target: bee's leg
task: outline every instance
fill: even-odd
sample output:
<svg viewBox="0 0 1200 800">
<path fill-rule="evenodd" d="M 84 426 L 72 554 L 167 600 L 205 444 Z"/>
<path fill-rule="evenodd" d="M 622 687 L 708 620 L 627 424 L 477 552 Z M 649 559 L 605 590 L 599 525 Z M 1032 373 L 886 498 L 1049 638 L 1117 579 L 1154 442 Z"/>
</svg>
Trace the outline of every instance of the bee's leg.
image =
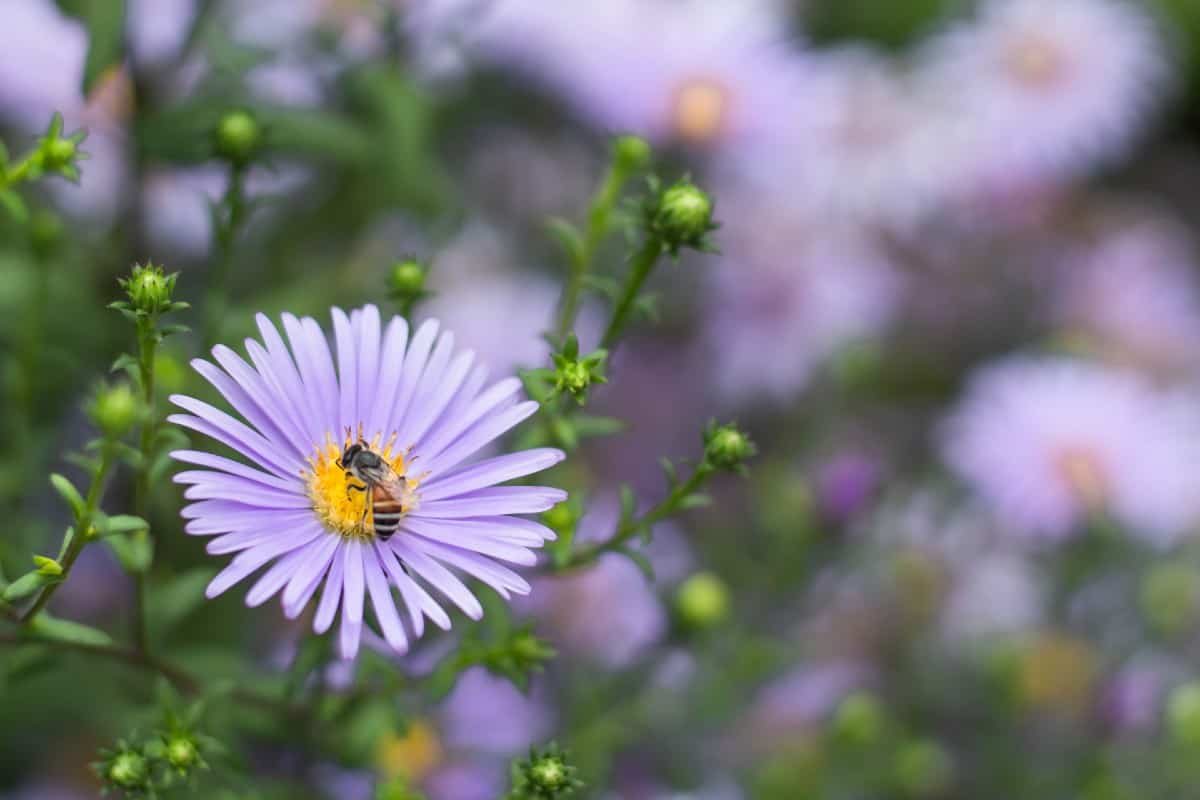
<svg viewBox="0 0 1200 800">
<path fill-rule="evenodd" d="M 366 502 L 364 505 L 364 509 L 359 521 L 359 532 L 365 532 L 366 528 L 366 521 L 368 514 L 373 510 L 373 500 L 374 496 L 373 492 L 366 492 Z"/>
<path fill-rule="evenodd" d="M 357 491 L 366 493 L 364 492 L 368 491 L 366 486 L 360 486 L 356 484 L 347 484 L 346 493 L 347 499 L 349 499 L 351 491 Z"/>
</svg>

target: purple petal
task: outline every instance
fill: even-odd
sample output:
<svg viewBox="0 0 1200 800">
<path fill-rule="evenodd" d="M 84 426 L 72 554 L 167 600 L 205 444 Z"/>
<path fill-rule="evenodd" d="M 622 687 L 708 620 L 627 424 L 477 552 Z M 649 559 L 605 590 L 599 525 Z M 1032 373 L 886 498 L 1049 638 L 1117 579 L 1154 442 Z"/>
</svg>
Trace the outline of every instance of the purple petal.
<svg viewBox="0 0 1200 800">
<path fill-rule="evenodd" d="M 496 457 L 454 470 L 431 480 L 421 488 L 421 497 L 425 502 L 455 496 L 539 472 L 561 462 L 566 454 L 554 448 L 539 448 Z"/>
<path fill-rule="evenodd" d="M 305 385 L 302 375 L 297 371 L 297 365 L 277 328 L 266 315 L 260 313 L 255 316 L 257 325 L 268 353 L 276 376 L 281 382 L 287 396 L 295 405 L 300 414 L 310 441 L 320 441 L 324 431 L 323 416 L 317 410 L 316 399 Z"/>
<path fill-rule="evenodd" d="M 213 385 L 232 407 L 238 413 L 269 441 L 287 441 L 288 437 L 272 418 L 270 410 L 262 407 L 247 393 L 246 389 L 233 378 L 217 366 L 202 359 L 194 359 L 190 362 L 194 369 Z"/>
<path fill-rule="evenodd" d="M 286 477 L 296 476 L 304 466 L 303 461 L 295 455 L 281 450 L 261 435 L 227 414 L 201 401 L 182 395 L 171 395 L 169 399 L 176 405 L 190 412 L 193 415 L 172 415 L 169 420 L 209 436 L 243 454 L 249 459 L 260 463 Z"/>
<path fill-rule="evenodd" d="M 341 435 L 341 428 L 347 425 L 354 425 L 357 420 L 357 395 L 356 391 L 357 361 L 354 349 L 354 337 L 350 321 L 340 308 L 332 308 L 332 314 L 334 325 L 340 394 L 338 423 L 339 430 L 334 432 L 335 437 Z"/>
<path fill-rule="evenodd" d="M 246 595 L 245 602 L 248 607 L 255 607 L 260 605 L 281 590 L 284 586 L 294 575 L 297 569 L 309 555 L 309 547 L 302 547 L 289 553 L 274 563 L 259 579 Z"/>
<path fill-rule="evenodd" d="M 358 332 L 358 371 L 357 376 L 358 398 L 356 416 L 359 421 L 366 422 L 366 418 L 376 398 L 376 384 L 380 368 L 379 362 L 380 348 L 380 316 L 377 307 L 373 305 L 366 305 L 362 310 L 360 328 Z M 368 431 L 369 436 L 375 431 Z"/>
<path fill-rule="evenodd" d="M 444 630 L 448 630 L 451 624 L 449 616 L 424 588 L 401 569 L 396 553 L 388 546 L 377 539 L 373 542 L 380 561 L 399 590 L 410 613 L 410 619 L 415 636 L 421 636 L 424 629 L 424 614 Z"/>
<path fill-rule="evenodd" d="M 298 443 L 307 443 L 313 440 L 306 409 L 302 405 L 303 390 L 290 389 L 270 353 L 257 340 L 245 339 L 245 347 L 257 372 L 271 391 L 277 414 L 286 417 L 293 440 Z M 300 448 L 303 456 L 307 448 L 302 446 Z M 290 357 L 285 355 L 288 360 L 290 366 Z"/>
<path fill-rule="evenodd" d="M 342 593 L 343 573 L 343 565 L 344 561 L 338 549 L 332 556 L 329 570 L 322 591 L 321 599 L 314 617 L 313 630 L 318 634 L 323 634 L 330 628 L 337 610 Z M 345 545 L 344 540 L 339 540 L 339 544 Z"/>
<path fill-rule="evenodd" d="M 399 420 L 399 440 L 410 444 L 416 441 L 417 427 L 423 424 L 424 417 L 431 410 L 427 407 L 430 400 L 437 391 L 446 373 L 449 360 L 454 348 L 455 338 L 451 332 L 443 332 L 436 344 L 423 370 L 416 380 L 416 386 L 412 401 L 405 415 Z"/>
<path fill-rule="evenodd" d="M 422 399 L 419 405 L 420 414 L 415 416 L 404 440 L 411 442 L 419 442 L 442 415 L 453 397 L 457 394 L 466 378 L 474 359 L 474 352 L 466 352 L 459 355 L 447 369 L 431 395 Z"/>
<path fill-rule="evenodd" d="M 460 518 L 477 516 L 540 513 L 567 498 L 566 492 L 554 488 L 530 486 L 505 486 L 480 489 L 468 494 L 447 499 L 422 503 L 411 515 L 417 518 Z"/>
<path fill-rule="evenodd" d="M 413 540 L 413 546 L 438 560 L 455 567 L 477 578 L 490 586 L 507 599 L 510 591 L 520 594 L 529 594 L 530 585 L 516 573 L 484 556 L 464 551 L 424 539 Z"/>
<path fill-rule="evenodd" d="M 191 500 L 210 499 L 221 499 L 231 497 L 266 508 L 288 509 L 311 508 L 311 501 L 304 495 L 267 489 L 247 480 L 214 472 L 204 473 L 209 476 L 201 480 L 194 477 L 195 473 L 179 473 L 185 477 L 197 481 L 184 492 L 184 497 Z"/>
<path fill-rule="evenodd" d="M 423 466 L 435 475 L 458 464 L 536 412 L 540 406 L 537 402 L 528 401 L 486 416 L 466 431 L 448 447 L 440 453 L 427 460 Z"/>
<path fill-rule="evenodd" d="M 469 404 L 466 409 L 452 417 L 447 414 L 444 421 L 439 421 L 427 435 L 426 441 L 421 444 L 420 451 L 427 459 L 437 455 L 477 421 L 489 413 L 501 409 L 514 402 L 514 398 L 521 389 L 520 379 L 510 378 L 499 382 L 482 393 Z"/>
<path fill-rule="evenodd" d="M 398 537 L 393 537 L 389 542 L 397 556 L 422 578 L 456 605 L 471 619 L 477 620 L 482 617 L 483 610 L 478 600 L 457 577 L 442 565 L 405 541 L 398 541 Z"/>
<path fill-rule="evenodd" d="M 344 564 L 344 579 L 343 584 L 344 596 L 343 619 L 354 623 L 360 623 L 363 617 L 364 591 L 363 558 L 362 545 L 357 541 L 350 539 L 343 548 Z"/>
<path fill-rule="evenodd" d="M 217 345 L 211 352 L 221 366 L 253 400 L 270 421 L 275 428 L 283 433 L 283 441 L 295 448 L 302 458 L 306 453 L 295 443 L 307 440 L 303 429 L 295 418 L 286 399 L 280 389 L 272 384 L 268 379 L 229 348 L 223 345 Z M 248 346 L 252 340 L 247 340 L 248 349 L 254 350 Z"/>
<path fill-rule="evenodd" d="M 289 480 L 280 478 L 236 461 L 217 455 L 195 450 L 177 450 L 170 453 L 171 457 L 178 461 L 212 468 L 233 475 L 244 477 L 272 487 L 288 491 L 303 491 L 303 484 L 295 479 Z"/>
<path fill-rule="evenodd" d="M 279 537 L 242 551 L 232 560 L 230 564 L 211 581 L 206 590 L 206 596 L 210 598 L 216 597 L 272 559 L 305 545 L 314 538 L 313 531 L 299 533 L 296 537 Z"/>
<path fill-rule="evenodd" d="M 311 511 L 292 511 L 273 509 L 264 509 L 258 506 L 249 506 L 222 500 L 204 500 L 185 507 L 185 517 L 196 517 L 188 522 L 185 529 L 189 533 L 200 535 L 239 531 L 271 531 L 286 530 L 297 525 L 309 524 L 314 519 Z M 207 507 L 196 511 L 195 506 Z"/>
<path fill-rule="evenodd" d="M 367 429 L 373 432 L 385 432 L 385 426 L 395 400 L 396 392 L 405 358 L 408 333 L 408 324 L 404 318 L 397 316 L 390 321 L 385 333 L 377 386 L 367 419 Z"/>
<path fill-rule="evenodd" d="M 311 316 L 299 320 L 299 330 L 293 342 L 294 348 L 302 341 L 303 350 L 309 360 L 315 376 L 312 386 L 315 396 L 319 397 L 322 414 L 320 421 L 327 431 L 336 435 L 337 421 L 340 400 L 338 390 L 337 378 L 327 340 L 319 324 Z"/>
<path fill-rule="evenodd" d="M 309 547 L 306 560 L 297 567 L 283 594 L 282 603 L 286 617 L 293 618 L 305 607 L 319 585 L 340 542 L 339 536 L 327 535 Z"/>
<path fill-rule="evenodd" d="M 536 523 L 537 529 L 530 529 L 509 525 L 511 521 L 526 521 L 521 518 L 505 516 L 485 516 L 477 517 L 432 520 L 409 517 L 405 522 L 406 529 L 410 523 L 418 520 L 422 523 L 435 524 L 449 536 L 458 536 L 460 531 L 464 536 L 485 537 L 509 544 L 513 544 L 524 547 L 540 547 L 545 541 L 542 531 L 550 531 Z M 448 543 L 454 544 L 453 538 L 447 538 Z"/>
<path fill-rule="evenodd" d="M 435 521 L 410 519 L 405 521 L 405 531 L 432 541 L 458 548 L 472 551 L 508 562 L 529 566 L 536 564 L 537 558 L 533 552 L 519 545 L 511 544 L 474 530 L 442 525 Z"/>
<path fill-rule="evenodd" d="M 439 328 L 439 323 L 435 320 L 426 320 L 418 329 L 410 342 L 401 373 L 394 403 L 387 417 L 386 429 L 399 431 L 403 428 L 412 400 L 419 386 L 419 380 L 427 362 L 433 343 Z M 403 448 L 412 442 L 401 441 L 400 444 Z"/>
<path fill-rule="evenodd" d="M 348 660 L 355 657 L 359 648 L 363 627 L 363 623 L 361 619 L 356 622 L 343 618 L 339 632 L 339 653 L 342 659 Z"/>
<path fill-rule="evenodd" d="M 408 641 L 381 565 L 377 557 L 373 553 L 365 554 L 364 569 L 366 582 L 378 622 L 386 640 L 393 649 L 401 653 L 406 652 L 408 648 Z"/>
</svg>

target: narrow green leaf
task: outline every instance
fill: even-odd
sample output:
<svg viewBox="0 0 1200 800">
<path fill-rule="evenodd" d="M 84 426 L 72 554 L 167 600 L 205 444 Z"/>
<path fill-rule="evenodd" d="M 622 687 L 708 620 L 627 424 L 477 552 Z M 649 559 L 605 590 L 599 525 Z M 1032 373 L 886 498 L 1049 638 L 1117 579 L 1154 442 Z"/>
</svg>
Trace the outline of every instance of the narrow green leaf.
<svg viewBox="0 0 1200 800">
<path fill-rule="evenodd" d="M 627 426 L 623 420 L 613 417 L 578 413 L 573 416 L 576 432 L 580 438 L 597 437 L 614 435 L 623 432 Z"/>
<path fill-rule="evenodd" d="M 686 510 L 710 506 L 713 502 L 710 495 L 703 493 L 693 493 L 683 498 L 680 502 L 678 507 L 682 510 Z"/>
<path fill-rule="evenodd" d="M 18 223 L 23 224 L 27 223 L 29 219 L 29 212 L 28 207 L 22 197 L 16 192 L 10 189 L 0 191 L 0 203 L 6 210 Z"/>
<path fill-rule="evenodd" d="M 52 617 L 47 612 L 43 612 L 33 619 L 29 626 L 30 631 L 41 638 L 92 646 L 106 646 L 112 644 L 112 639 L 108 634 L 98 629 L 76 622 Z"/>
<path fill-rule="evenodd" d="M 633 488 L 628 484 L 622 484 L 620 491 L 621 513 L 620 519 L 622 524 L 632 521 L 635 515 L 637 501 Z"/>
<path fill-rule="evenodd" d="M 4 600 L 11 603 L 32 595 L 43 587 L 61 581 L 63 577 L 46 575 L 37 570 L 33 570 L 22 575 L 6 587 L 1 595 Z"/>
<path fill-rule="evenodd" d="M 116 515 L 98 518 L 95 525 L 95 537 L 103 537 L 117 534 L 148 530 L 149 526 L 147 521 L 139 517 L 131 515 Z"/>
<path fill-rule="evenodd" d="M 552 217 L 545 222 L 547 231 L 561 247 L 573 265 L 578 265 L 583 261 L 585 253 L 583 239 L 575 225 L 564 219 L 556 217 Z"/>
<path fill-rule="evenodd" d="M 106 543 L 115 555 L 125 571 L 131 574 L 144 574 L 148 569 L 153 557 L 153 548 L 152 541 L 143 531 L 130 534 L 115 534 L 105 538 Z"/>
<path fill-rule="evenodd" d="M 65 477 L 54 472 L 50 477 L 51 484 L 72 509 L 72 510 L 77 521 L 85 509 L 85 502 L 82 496 L 70 481 Z"/>
</svg>

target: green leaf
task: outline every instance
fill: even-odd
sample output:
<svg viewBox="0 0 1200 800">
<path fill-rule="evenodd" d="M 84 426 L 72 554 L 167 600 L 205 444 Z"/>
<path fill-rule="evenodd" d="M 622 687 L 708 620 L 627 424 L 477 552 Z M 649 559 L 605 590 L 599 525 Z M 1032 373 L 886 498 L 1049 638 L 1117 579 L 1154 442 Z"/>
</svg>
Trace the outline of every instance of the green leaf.
<svg viewBox="0 0 1200 800">
<path fill-rule="evenodd" d="M 678 506 L 679 510 L 686 510 L 711 506 L 712 502 L 711 496 L 705 493 L 694 493 L 688 495 L 681 500 Z"/>
<path fill-rule="evenodd" d="M 578 437 L 574 426 L 571 420 L 561 417 L 557 417 L 552 421 L 552 425 L 556 439 L 560 442 L 565 449 L 570 450 L 574 450 L 578 445 Z"/>
<path fill-rule="evenodd" d="M 116 358 L 110 368 L 110 372 L 115 372 L 121 370 L 125 371 L 132 379 L 136 380 L 139 375 L 140 367 L 136 358 L 132 355 L 128 353 L 124 353 Z"/>
<path fill-rule="evenodd" d="M 557 217 L 552 217 L 546 221 L 547 232 L 556 240 L 574 266 L 582 263 L 585 254 L 584 242 L 576 226 L 567 220 Z"/>
<path fill-rule="evenodd" d="M 153 584 L 150 588 L 149 594 L 150 600 L 147 604 L 147 625 L 155 639 L 160 639 L 201 606 L 205 600 L 205 588 L 215 575 L 217 570 L 207 567 L 198 567 L 173 576 L 161 583 Z"/>
<path fill-rule="evenodd" d="M 37 570 L 33 570 L 24 574 L 6 587 L 0 596 L 7 602 L 13 602 L 29 596 L 46 586 L 62 581 L 62 576 L 47 575 Z"/>
<path fill-rule="evenodd" d="M 50 477 L 50 483 L 71 508 L 77 521 L 85 511 L 85 501 L 73 484 L 65 477 L 54 472 Z"/>
<path fill-rule="evenodd" d="M 153 542 L 144 531 L 128 534 L 117 534 L 106 537 L 105 541 L 125 570 L 131 574 L 143 574 L 148 570 L 153 558 Z"/>
<path fill-rule="evenodd" d="M 79 623 L 68 620 L 52 617 L 47 612 L 42 612 L 30 622 L 29 630 L 41 638 L 91 646 L 107 646 L 112 644 L 112 639 L 108 634 L 98 629 Z"/>
<path fill-rule="evenodd" d="M 633 520 L 635 516 L 637 502 L 635 493 L 632 487 L 628 484 L 623 484 L 620 489 L 620 494 L 621 514 L 620 519 L 622 525 Z"/>
<path fill-rule="evenodd" d="M 576 434 L 581 438 L 607 436 L 613 435 L 623 432 L 627 426 L 623 420 L 613 417 L 578 413 L 573 416 Z"/>
<path fill-rule="evenodd" d="M 17 222 L 23 225 L 29 221 L 29 212 L 28 207 L 22 197 L 16 192 L 10 189 L 0 191 L 0 203 Z"/>
<path fill-rule="evenodd" d="M 124 45 L 123 38 L 126 7 L 125 0 L 58 0 L 58 4 L 64 13 L 80 19 L 87 31 L 89 46 L 84 68 L 82 90 L 85 95 L 90 94 L 97 80 L 111 67 L 122 61 Z"/>
<path fill-rule="evenodd" d="M 95 523 L 96 537 L 102 537 L 124 533 L 130 533 L 138 531 L 145 531 L 149 529 L 149 522 L 139 517 L 131 515 L 98 516 Z"/>
</svg>

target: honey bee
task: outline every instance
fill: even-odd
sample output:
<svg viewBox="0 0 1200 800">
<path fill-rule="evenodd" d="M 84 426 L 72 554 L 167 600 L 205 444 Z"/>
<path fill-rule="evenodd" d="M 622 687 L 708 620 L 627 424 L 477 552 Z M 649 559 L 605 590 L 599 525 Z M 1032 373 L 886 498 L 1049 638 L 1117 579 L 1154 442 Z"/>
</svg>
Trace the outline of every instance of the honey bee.
<svg viewBox="0 0 1200 800">
<path fill-rule="evenodd" d="M 396 531 L 402 519 L 415 503 L 414 492 L 405 476 L 397 473 L 381 455 L 371 449 L 363 439 L 348 445 L 337 463 L 347 474 L 361 482 L 362 486 L 351 484 L 347 485 L 347 492 L 357 491 L 365 493 L 367 500 L 359 526 L 365 526 L 368 514 L 373 513 L 373 533 L 386 542 Z"/>
</svg>

